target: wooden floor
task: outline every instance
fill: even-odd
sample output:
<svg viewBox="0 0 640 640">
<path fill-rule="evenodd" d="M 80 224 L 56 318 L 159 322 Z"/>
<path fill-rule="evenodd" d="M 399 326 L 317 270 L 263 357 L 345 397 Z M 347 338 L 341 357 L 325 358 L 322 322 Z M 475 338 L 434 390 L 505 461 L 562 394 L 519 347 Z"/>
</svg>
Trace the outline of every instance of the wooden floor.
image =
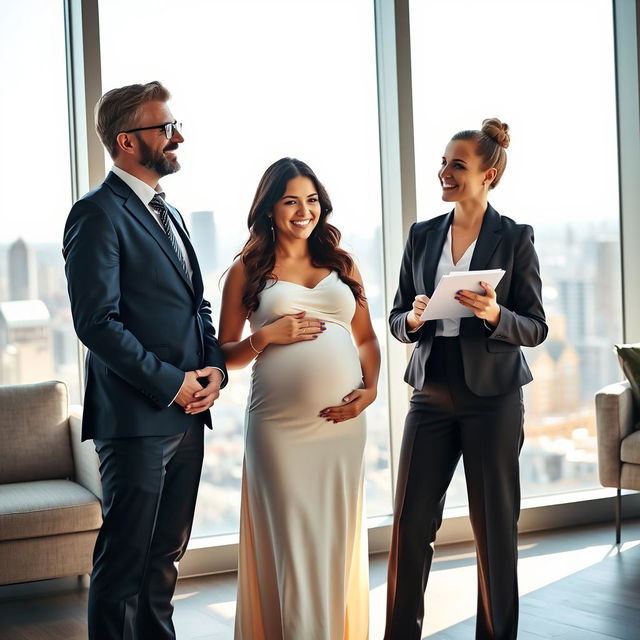
<svg viewBox="0 0 640 640">
<path fill-rule="evenodd" d="M 618 548 L 613 543 L 612 525 L 560 530 L 541 534 L 529 534 L 521 537 L 519 570 L 521 595 L 520 640 L 552 639 L 557 640 L 640 640 L 640 521 L 625 522 L 622 545 Z M 80 640 L 86 638 L 85 614 L 87 590 L 73 578 L 0 588 L 0 640 Z M 467 544 L 437 548 L 426 596 L 426 613 L 423 637 L 441 640 L 470 640 L 474 638 L 476 587 L 475 559 L 472 547 Z M 175 623 L 179 640 L 231 640 L 233 636 L 235 574 L 179 580 L 175 600 Z M 386 569 L 386 557 L 380 555 L 371 557 L 370 568 L 371 590 L 371 640 L 380 640 L 383 636 Z"/>
</svg>

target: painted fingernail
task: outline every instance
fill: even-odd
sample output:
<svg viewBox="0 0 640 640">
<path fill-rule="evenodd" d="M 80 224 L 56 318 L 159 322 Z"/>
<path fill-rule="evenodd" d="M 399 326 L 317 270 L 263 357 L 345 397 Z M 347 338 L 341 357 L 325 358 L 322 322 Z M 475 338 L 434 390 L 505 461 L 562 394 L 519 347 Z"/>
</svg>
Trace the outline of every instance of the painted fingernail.
<svg viewBox="0 0 640 640">
<path fill-rule="evenodd" d="M 322 325 L 325 325 L 326 324 L 325 321 L 320 321 L 321 326 Z"/>
<path fill-rule="evenodd" d="M 462 292 L 462 290 L 459 290 L 455 292 L 457 293 L 455 294 L 460 295 Z"/>
<path fill-rule="evenodd" d="M 320 327 L 321 331 L 325 331 L 326 330 L 326 326 L 322 326 Z"/>
</svg>

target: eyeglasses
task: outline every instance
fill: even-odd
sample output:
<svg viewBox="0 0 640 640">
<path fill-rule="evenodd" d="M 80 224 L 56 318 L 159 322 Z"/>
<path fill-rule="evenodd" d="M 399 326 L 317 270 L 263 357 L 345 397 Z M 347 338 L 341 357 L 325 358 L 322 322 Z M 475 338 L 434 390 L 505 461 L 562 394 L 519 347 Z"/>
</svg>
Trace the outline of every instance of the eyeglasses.
<svg viewBox="0 0 640 640">
<path fill-rule="evenodd" d="M 166 138 L 170 140 L 174 135 L 176 131 L 180 134 L 182 131 L 182 123 L 175 121 L 159 125 L 152 126 L 135 128 L 122 132 L 125 133 L 130 133 L 138 131 L 158 129 L 164 130 Z"/>
</svg>

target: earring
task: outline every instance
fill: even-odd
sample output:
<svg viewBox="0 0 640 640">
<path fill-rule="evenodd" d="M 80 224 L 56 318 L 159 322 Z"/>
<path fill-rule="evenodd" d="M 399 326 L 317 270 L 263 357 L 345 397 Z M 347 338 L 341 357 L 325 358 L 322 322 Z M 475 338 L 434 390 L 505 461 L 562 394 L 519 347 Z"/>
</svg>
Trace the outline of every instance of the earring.
<svg viewBox="0 0 640 640">
<path fill-rule="evenodd" d="M 270 216 L 269 221 L 270 219 L 270 228 L 272 240 L 273 243 L 275 243 L 275 232 L 273 224 L 273 220 Z"/>
</svg>

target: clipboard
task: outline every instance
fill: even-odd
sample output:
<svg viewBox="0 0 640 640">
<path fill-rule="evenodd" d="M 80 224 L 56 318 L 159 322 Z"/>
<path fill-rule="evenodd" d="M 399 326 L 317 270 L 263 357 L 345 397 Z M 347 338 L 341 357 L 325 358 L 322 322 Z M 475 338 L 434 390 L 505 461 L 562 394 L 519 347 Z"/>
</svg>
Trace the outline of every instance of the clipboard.
<svg viewBox="0 0 640 640">
<path fill-rule="evenodd" d="M 442 276 L 433 293 L 420 319 L 422 321 L 442 319 L 453 319 L 474 316 L 473 312 L 455 299 L 456 291 L 461 290 L 467 290 L 482 294 L 485 290 L 479 285 L 480 280 L 486 282 L 495 288 L 505 273 L 504 269 L 493 269 L 489 270 L 480 270 L 451 272 L 447 275 Z"/>
</svg>

